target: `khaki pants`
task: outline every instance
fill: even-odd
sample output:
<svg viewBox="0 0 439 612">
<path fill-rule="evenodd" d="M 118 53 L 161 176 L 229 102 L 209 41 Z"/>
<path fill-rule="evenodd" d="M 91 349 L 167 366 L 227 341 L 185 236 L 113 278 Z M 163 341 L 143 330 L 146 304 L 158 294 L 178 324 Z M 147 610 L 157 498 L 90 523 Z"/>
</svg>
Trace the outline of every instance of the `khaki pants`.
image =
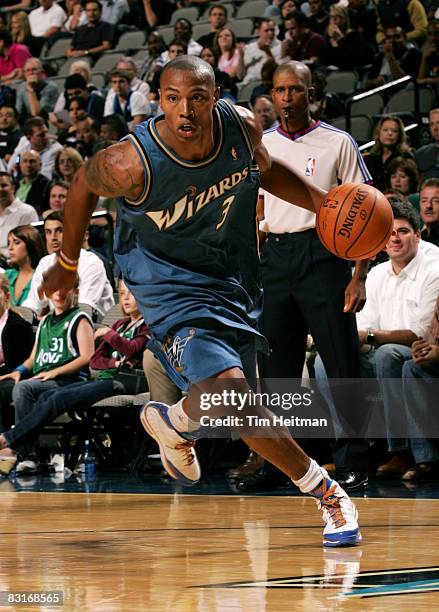
<svg viewBox="0 0 439 612">
<path fill-rule="evenodd" d="M 161 402 L 169 405 L 173 405 L 181 398 L 182 394 L 179 388 L 171 381 L 159 360 L 155 358 L 153 352 L 146 350 L 143 357 L 143 368 L 147 379 L 150 392 L 150 400 Z"/>
</svg>

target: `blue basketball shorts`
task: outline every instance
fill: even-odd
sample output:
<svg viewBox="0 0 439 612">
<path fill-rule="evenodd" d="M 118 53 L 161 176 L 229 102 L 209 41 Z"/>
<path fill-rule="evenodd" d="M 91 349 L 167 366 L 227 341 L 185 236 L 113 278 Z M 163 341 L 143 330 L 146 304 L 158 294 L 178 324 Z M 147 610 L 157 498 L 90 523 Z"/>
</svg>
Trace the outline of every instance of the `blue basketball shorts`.
<svg viewBox="0 0 439 612">
<path fill-rule="evenodd" d="M 235 367 L 241 368 L 250 384 L 256 379 L 256 367 L 257 335 L 237 328 L 213 325 L 208 322 L 204 325 L 198 319 L 195 326 L 187 323 L 168 332 L 165 337 L 161 339 L 153 338 L 148 347 L 161 362 L 172 381 L 185 392 L 192 383 L 198 383 L 228 369 Z"/>
</svg>

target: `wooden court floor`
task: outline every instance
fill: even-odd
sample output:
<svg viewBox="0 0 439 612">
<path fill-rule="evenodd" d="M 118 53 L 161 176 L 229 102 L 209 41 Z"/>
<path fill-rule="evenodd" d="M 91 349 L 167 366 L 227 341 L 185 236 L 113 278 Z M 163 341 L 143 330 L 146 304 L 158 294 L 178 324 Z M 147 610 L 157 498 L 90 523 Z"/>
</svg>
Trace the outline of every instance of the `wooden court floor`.
<svg viewBox="0 0 439 612">
<path fill-rule="evenodd" d="M 62 608 L 42 606 L 0 606 L 1 610 L 137 611 L 208 612 L 259 612 L 349 610 L 434 610 L 439 608 L 439 500 L 413 499 L 357 499 L 365 544 L 356 548 L 325 551 L 321 545 L 321 518 L 312 499 L 299 497 L 251 497 L 203 495 L 163 495 L 12 492 L 2 487 L 0 491 L 0 592 L 63 591 L 64 603 Z"/>
</svg>

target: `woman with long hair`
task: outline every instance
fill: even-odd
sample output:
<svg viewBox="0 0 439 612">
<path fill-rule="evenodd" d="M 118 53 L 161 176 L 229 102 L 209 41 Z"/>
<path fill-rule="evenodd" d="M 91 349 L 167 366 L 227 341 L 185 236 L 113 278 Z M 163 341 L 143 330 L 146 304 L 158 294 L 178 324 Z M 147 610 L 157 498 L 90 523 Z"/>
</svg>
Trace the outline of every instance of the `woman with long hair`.
<svg viewBox="0 0 439 612">
<path fill-rule="evenodd" d="M 390 162 L 388 166 L 389 186 L 390 193 L 400 194 L 409 200 L 419 212 L 419 171 L 415 161 L 414 160 L 401 157 L 397 157 Z"/>
<path fill-rule="evenodd" d="M 13 267 L 6 270 L 4 274 L 8 278 L 9 284 L 10 302 L 11 306 L 18 306 L 22 304 L 28 296 L 30 290 L 31 282 L 34 272 L 41 258 L 46 254 L 43 240 L 38 230 L 34 227 L 30 225 L 21 225 L 10 231 L 8 235 L 8 248 L 9 262 Z"/>
<path fill-rule="evenodd" d="M 10 32 L 12 37 L 13 43 L 17 43 L 26 45 L 33 56 L 38 58 L 40 51 L 40 45 L 36 39 L 32 35 L 29 21 L 27 13 L 23 11 L 19 11 L 12 14 L 10 20 Z"/>
<path fill-rule="evenodd" d="M 76 172 L 84 163 L 84 159 L 77 150 L 72 147 L 65 147 L 58 152 L 55 161 L 55 174 L 69 185 L 71 182 Z"/>
<path fill-rule="evenodd" d="M 403 122 L 399 117 L 391 115 L 384 115 L 378 122 L 375 128 L 374 135 L 375 143 L 368 153 L 364 154 L 364 160 L 372 176 L 374 186 L 384 192 L 388 183 L 388 167 L 391 161 L 397 157 L 413 158 L 409 144 L 408 144 Z"/>
<path fill-rule="evenodd" d="M 244 62 L 243 58 L 245 45 L 238 43 L 234 31 L 226 27 L 216 33 L 214 40 L 214 50 L 218 59 L 217 66 L 219 70 L 227 73 L 231 77 L 237 81 L 241 81 L 244 76 L 245 72 Z"/>
</svg>

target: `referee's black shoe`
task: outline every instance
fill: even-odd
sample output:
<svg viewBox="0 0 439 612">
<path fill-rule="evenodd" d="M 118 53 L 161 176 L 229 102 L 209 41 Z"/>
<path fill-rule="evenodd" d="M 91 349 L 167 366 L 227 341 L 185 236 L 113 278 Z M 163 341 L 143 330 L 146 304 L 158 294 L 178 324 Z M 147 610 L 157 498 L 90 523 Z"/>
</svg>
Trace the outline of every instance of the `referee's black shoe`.
<svg viewBox="0 0 439 612">
<path fill-rule="evenodd" d="M 350 492 L 365 489 L 369 484 L 369 479 L 367 471 L 359 471 L 343 469 L 336 469 L 335 479 L 339 484 L 345 491 Z"/>
</svg>

